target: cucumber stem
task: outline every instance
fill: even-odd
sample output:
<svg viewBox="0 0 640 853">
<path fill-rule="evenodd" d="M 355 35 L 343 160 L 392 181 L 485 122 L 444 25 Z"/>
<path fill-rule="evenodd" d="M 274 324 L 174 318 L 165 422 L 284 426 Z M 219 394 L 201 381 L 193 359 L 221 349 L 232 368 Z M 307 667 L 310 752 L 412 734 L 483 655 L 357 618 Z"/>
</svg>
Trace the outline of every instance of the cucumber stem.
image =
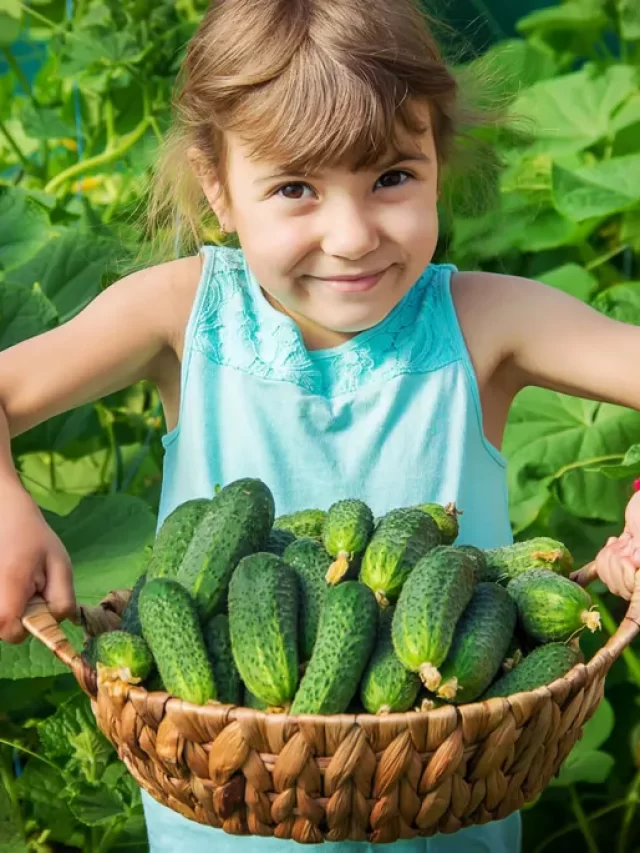
<svg viewBox="0 0 640 853">
<path fill-rule="evenodd" d="M 579 617 L 584 624 L 592 633 L 601 629 L 601 616 L 597 609 L 592 608 L 592 609 L 583 611 Z"/>
<path fill-rule="evenodd" d="M 382 705 L 378 710 L 375 715 L 385 715 L 390 713 L 392 708 L 388 705 Z"/>
<path fill-rule="evenodd" d="M 330 565 L 325 578 L 327 583 L 331 585 L 336 585 L 344 576 L 348 570 L 349 566 L 349 561 L 350 553 L 341 550 L 332 564 Z"/>
<path fill-rule="evenodd" d="M 454 699 L 460 687 L 458 678 L 454 676 L 441 684 L 438 689 L 437 692 L 438 697 L 448 700 Z"/>
<path fill-rule="evenodd" d="M 426 688 L 431 692 L 436 692 L 440 685 L 442 678 L 438 669 L 430 663 L 428 662 L 421 665 L 419 669 L 419 675 Z"/>
<path fill-rule="evenodd" d="M 385 608 L 389 606 L 390 603 L 383 590 L 376 590 L 375 593 L 375 597 L 378 604 L 381 608 Z"/>
</svg>

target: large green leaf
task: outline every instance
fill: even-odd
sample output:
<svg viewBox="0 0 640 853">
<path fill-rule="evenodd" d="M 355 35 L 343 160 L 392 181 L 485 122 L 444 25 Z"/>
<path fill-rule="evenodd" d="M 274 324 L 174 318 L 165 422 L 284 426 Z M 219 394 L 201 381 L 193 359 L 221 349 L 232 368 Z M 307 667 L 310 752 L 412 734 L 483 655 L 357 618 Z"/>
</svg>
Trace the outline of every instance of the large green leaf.
<svg viewBox="0 0 640 853">
<path fill-rule="evenodd" d="M 58 316 L 54 306 L 42 292 L 37 284 L 30 289 L 17 285 L 5 282 L 0 284 L 0 352 L 26 339 L 42 333 L 52 328 L 57 324 Z"/>
<path fill-rule="evenodd" d="M 597 279 L 583 267 L 576 264 L 570 263 L 551 270 L 539 277 L 539 280 L 586 302 L 597 285 Z"/>
<path fill-rule="evenodd" d="M 94 406 L 85 405 L 51 418 L 12 440 L 13 455 L 17 459 L 28 454 L 41 453 L 45 451 L 60 454 L 68 458 L 77 458 L 90 454 L 91 450 L 87 445 L 90 439 L 100 439 L 102 431 Z"/>
<path fill-rule="evenodd" d="M 509 479 L 511 492 L 512 514 L 516 528 L 525 528 L 533 522 L 532 511 L 541 509 L 552 486 L 564 508 L 578 517 L 613 522 L 621 519 L 628 496 L 628 487 L 587 470 L 612 457 L 623 456 L 629 447 L 640 440 L 640 413 L 616 406 L 594 402 L 537 388 L 527 388 L 518 395 L 511 410 L 502 450 L 509 458 Z"/>
<path fill-rule="evenodd" d="M 593 307 L 613 318 L 622 322 L 640 325 L 640 282 L 629 282 L 609 287 L 599 293 L 592 302 Z"/>
<path fill-rule="evenodd" d="M 592 717 L 587 723 L 584 728 L 583 738 L 578 741 L 562 766 L 557 778 L 553 779 L 550 784 L 553 787 L 565 787 L 580 782 L 588 782 L 594 784 L 601 784 L 607 779 L 613 768 L 615 762 L 612 756 L 598 749 L 610 736 L 614 726 L 614 712 L 610 703 L 605 698 Z"/>
<path fill-rule="evenodd" d="M 612 118 L 615 112 L 631 97 L 637 93 L 638 81 L 637 71 L 633 66 L 612 65 L 602 74 L 592 66 L 587 66 L 577 72 L 537 83 L 523 91 L 512 107 L 513 116 L 527 118 L 537 139 L 532 145 L 529 153 L 539 152 L 555 155 L 571 153 L 588 148 L 612 135 Z"/>
<path fill-rule="evenodd" d="M 10 271 L 7 276 L 9 281 L 29 286 L 37 282 L 56 307 L 63 322 L 81 310 L 100 292 L 102 277 L 116 262 L 121 250 L 116 242 L 85 233 L 70 230 L 54 237 L 43 246 L 38 253 L 26 263 Z"/>
<path fill-rule="evenodd" d="M 41 207 L 35 204 L 22 190 L 12 187 L 0 186 L 0 268 L 8 269 L 24 262 L 37 251 L 42 244 L 51 236 L 52 230 L 48 217 Z"/>
<path fill-rule="evenodd" d="M 576 222 L 581 222 L 597 217 L 606 217 L 636 207 L 640 202 L 640 153 L 598 162 L 593 165 L 571 170 L 554 163 L 552 176 L 554 202 L 557 209 L 562 215 Z"/>
<path fill-rule="evenodd" d="M 636 0 L 617 0 L 620 20 L 620 28 L 622 38 L 628 40 L 640 40 L 640 6 Z"/>
<path fill-rule="evenodd" d="M 0 641 L 0 679 L 16 679 L 46 677 L 68 672 L 68 668 L 56 658 L 50 650 L 40 641 L 30 637 L 23 643 L 19 645 L 8 644 Z M 76 649 L 80 650 L 82 646 L 83 633 L 82 629 L 67 622 L 63 622 L 61 627 Z M 0 710 L 2 710 L 3 699 L 0 695 Z"/>
</svg>

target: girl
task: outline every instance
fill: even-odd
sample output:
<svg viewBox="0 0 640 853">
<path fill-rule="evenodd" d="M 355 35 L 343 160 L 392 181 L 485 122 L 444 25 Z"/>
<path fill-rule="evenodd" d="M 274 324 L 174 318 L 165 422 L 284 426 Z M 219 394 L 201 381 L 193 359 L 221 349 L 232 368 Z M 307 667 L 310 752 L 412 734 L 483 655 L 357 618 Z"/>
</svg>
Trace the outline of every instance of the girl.
<svg viewBox="0 0 640 853">
<path fill-rule="evenodd" d="M 247 476 L 262 478 L 273 489 L 279 514 L 359 495 L 379 514 L 399 505 L 455 500 L 463 510 L 460 540 L 490 548 L 510 541 L 504 459 L 499 449 L 510 403 L 521 388 L 533 384 L 640 409 L 640 379 L 627 369 L 640 354 L 640 330 L 607 318 L 562 293 L 532 281 L 432 264 L 438 233 L 437 201 L 441 170 L 464 116 L 457 89 L 413 0 L 219 0 L 213 4 L 188 49 L 177 105 L 177 121 L 158 171 L 151 211 L 155 220 L 188 223 L 200 243 L 203 214 L 212 209 L 224 230 L 237 233 L 242 250 L 202 245 L 196 254 L 131 275 L 111 286 L 70 323 L 8 349 L 0 357 L 0 638 L 15 643 L 24 637 L 20 620 L 29 597 L 41 592 L 59 619 L 76 613 L 69 557 L 21 486 L 11 461 L 10 439 L 52 416 L 147 378 L 157 383 L 168 427 L 159 523 L 181 501 L 213 494 L 214 485 Z M 180 816 L 143 794 L 151 853 L 262 853 L 293 850 L 295 841 L 232 836 Z M 397 842 L 393 853 L 514 853 L 520 849 L 518 814 L 504 820 L 446 836 Z M 599 557 L 600 575 L 613 591 L 628 596 L 633 586 L 640 514 L 631 502 L 626 537 L 611 542 Z M 373 849 L 367 843 L 341 843 L 308 849 L 354 853 Z"/>
</svg>

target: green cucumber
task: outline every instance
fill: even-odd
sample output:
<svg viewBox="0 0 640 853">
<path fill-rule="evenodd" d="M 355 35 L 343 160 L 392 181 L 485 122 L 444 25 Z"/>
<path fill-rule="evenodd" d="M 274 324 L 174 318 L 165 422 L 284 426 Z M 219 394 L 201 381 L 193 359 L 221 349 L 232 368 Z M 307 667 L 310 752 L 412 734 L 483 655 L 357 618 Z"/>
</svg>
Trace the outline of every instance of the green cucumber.
<svg viewBox="0 0 640 853">
<path fill-rule="evenodd" d="M 505 697 L 521 692 L 529 691 L 542 686 L 547 685 L 564 675 L 578 663 L 582 661 L 582 656 L 579 650 L 570 645 L 559 643 L 551 643 L 537 647 L 524 657 L 517 667 L 503 675 L 481 695 L 481 701 L 496 697 Z"/>
<path fill-rule="evenodd" d="M 440 667 L 449 653 L 457 623 L 472 597 L 475 579 L 473 562 L 466 554 L 451 546 L 440 546 L 428 553 L 416 564 L 402 588 L 392 623 L 392 638 L 395 651 L 403 665 L 412 672 L 417 672 L 428 690 L 435 692 L 441 683 Z"/>
<path fill-rule="evenodd" d="M 232 650 L 236 666 L 247 689 L 270 707 L 286 708 L 294 695 L 298 684 L 299 661 L 298 648 L 298 590 L 296 572 L 276 555 L 265 552 L 249 555 L 241 560 L 234 572 L 229 587 L 229 620 Z"/>
<path fill-rule="evenodd" d="M 483 550 L 471 545 L 456 545 L 457 548 L 467 554 L 472 560 L 474 564 L 476 583 L 487 582 L 494 582 L 498 580 L 498 576 L 496 572 L 490 568 L 487 562 L 485 554 Z"/>
<path fill-rule="evenodd" d="M 96 662 L 108 668 L 120 671 L 124 680 L 142 681 L 148 676 L 154 665 L 154 660 L 149 646 L 145 640 L 140 636 L 120 630 L 115 630 L 101 634 L 97 637 L 96 650 Z"/>
<path fill-rule="evenodd" d="M 210 505 L 211 500 L 202 498 L 197 498 L 185 502 L 176 507 L 164 520 L 155 538 L 150 559 L 146 571 L 148 579 L 159 577 L 175 577 L 196 529 Z"/>
<path fill-rule="evenodd" d="M 216 688 L 204 641 L 201 626 L 193 600 L 182 584 L 172 578 L 155 578 L 146 582 L 140 593 L 139 611 L 143 635 L 150 647 L 163 683 L 168 693 L 186 701 L 201 705 L 216 697 Z"/>
<path fill-rule="evenodd" d="M 131 596 L 122 614 L 120 626 L 121 631 L 122 630 L 142 637 L 142 628 L 139 617 L 138 608 L 138 601 L 140 592 L 147 579 L 147 574 L 143 573 L 137 580 L 132 589 Z"/>
<path fill-rule="evenodd" d="M 205 621 L 215 610 L 220 601 L 225 596 L 232 573 L 242 558 L 266 547 L 274 518 L 274 500 L 271 492 L 261 480 L 245 478 L 232 483 L 222 488 L 212 500 L 209 508 L 194 533 L 179 570 L 177 578 L 194 598 L 201 620 Z"/>
<path fill-rule="evenodd" d="M 290 710 L 291 714 L 318 714 L 327 715 L 343 713 L 357 692 L 358 685 L 372 651 L 376 638 L 378 610 L 374 596 L 368 588 L 356 581 L 347 581 L 328 588 L 321 614 L 315 646 Z"/>
<path fill-rule="evenodd" d="M 245 687 L 243 697 L 243 706 L 251 709 L 268 712 L 268 706 L 252 693 Z"/>
<path fill-rule="evenodd" d="M 203 626 L 203 635 L 216 685 L 218 701 L 227 704 L 237 705 L 241 703 L 243 692 L 242 683 L 232 654 L 228 616 L 224 614 L 215 614 Z"/>
<path fill-rule="evenodd" d="M 363 501 L 355 499 L 348 499 L 339 501 L 330 506 L 323 527 L 323 543 L 326 550 L 334 559 L 327 574 L 327 583 L 336 584 L 343 578 L 354 558 L 364 552 L 373 531 L 374 523 L 373 514 L 370 508 Z"/>
<path fill-rule="evenodd" d="M 447 545 L 453 544 L 459 534 L 458 511 L 454 502 L 444 505 L 433 503 L 420 504 L 417 508 L 429 514 L 433 519 L 437 525 L 441 535 L 441 540 L 442 544 Z"/>
<path fill-rule="evenodd" d="M 471 599 L 457 624 L 450 650 L 444 663 L 440 668 L 442 681 L 437 691 L 439 697 L 458 704 L 474 701 L 489 685 L 500 668 L 512 639 L 516 623 L 517 611 L 514 601 L 505 589 L 493 583 L 484 582 L 476 585 Z"/>
<path fill-rule="evenodd" d="M 362 561 L 359 579 L 373 591 L 379 604 L 384 607 L 398 598 L 403 585 L 420 558 L 441 542 L 441 536 L 436 524 L 429 514 L 415 508 L 392 510 L 380 520 L 366 549 Z"/>
<path fill-rule="evenodd" d="M 369 713 L 378 714 L 407 711 L 414 706 L 421 684 L 419 676 L 415 673 L 408 671 L 400 662 L 393 647 L 391 637 L 391 627 L 394 608 L 390 607 L 380 612 L 377 641 L 361 682 L 360 689 L 360 697 L 363 705 Z"/>
<path fill-rule="evenodd" d="M 323 527 L 327 512 L 319 509 L 307 509 L 296 512 L 279 516 L 274 522 L 274 529 L 290 531 L 295 537 L 312 538 L 322 542 Z"/>
<path fill-rule="evenodd" d="M 302 662 L 308 661 L 312 654 L 316 639 L 320 615 L 328 587 L 325 578 L 333 559 L 319 542 L 308 538 L 299 538 L 286 548 L 283 557 L 284 561 L 294 569 L 298 578 L 299 600 L 299 612 L 298 629 L 300 656 Z"/>
<path fill-rule="evenodd" d="M 485 555 L 490 572 L 498 579 L 512 579 L 522 573 L 534 569 L 541 568 L 549 570 L 563 576 L 568 576 L 573 568 L 573 561 L 572 556 L 566 547 L 560 541 L 546 537 L 537 537 L 531 539 L 492 549 L 485 549 Z"/>
<path fill-rule="evenodd" d="M 589 593 L 576 583 L 570 580 L 545 569 L 534 569 L 518 576 L 508 583 L 507 590 L 517 604 L 519 620 L 526 633 L 534 639 L 542 643 L 567 640 L 587 626 L 592 633 L 600 628 L 600 615 L 597 610 L 592 608 L 592 602 Z"/>
<path fill-rule="evenodd" d="M 282 557 L 287 547 L 291 544 L 296 541 L 296 536 L 288 530 L 273 528 L 270 533 L 268 541 L 264 551 L 275 554 L 277 556 Z"/>
</svg>

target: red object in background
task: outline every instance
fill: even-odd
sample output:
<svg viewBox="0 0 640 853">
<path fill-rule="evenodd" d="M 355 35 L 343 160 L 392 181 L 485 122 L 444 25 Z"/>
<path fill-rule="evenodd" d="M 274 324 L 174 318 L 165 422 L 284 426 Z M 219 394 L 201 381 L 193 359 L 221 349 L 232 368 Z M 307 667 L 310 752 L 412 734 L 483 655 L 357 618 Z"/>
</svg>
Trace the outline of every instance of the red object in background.
<svg viewBox="0 0 640 853">
<path fill-rule="evenodd" d="M 640 478 L 638 479 L 636 479 L 633 484 L 634 490 L 635 492 L 640 491 Z"/>
</svg>

